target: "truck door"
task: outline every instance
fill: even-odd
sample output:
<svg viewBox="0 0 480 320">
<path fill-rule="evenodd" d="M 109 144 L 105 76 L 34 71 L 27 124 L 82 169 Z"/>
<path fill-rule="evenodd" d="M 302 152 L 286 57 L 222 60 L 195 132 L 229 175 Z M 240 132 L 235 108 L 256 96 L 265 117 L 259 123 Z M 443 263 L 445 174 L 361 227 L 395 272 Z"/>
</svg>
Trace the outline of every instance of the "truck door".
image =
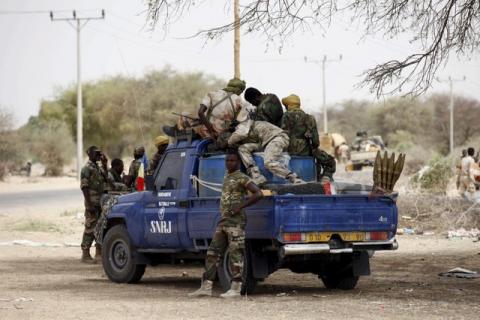
<svg viewBox="0 0 480 320">
<path fill-rule="evenodd" d="M 187 186 L 181 186 L 186 156 L 185 151 L 173 150 L 164 155 L 156 174 L 155 185 L 156 189 L 146 201 L 145 206 L 145 239 L 151 249 L 157 249 L 179 248 L 180 244 L 179 239 L 179 219 L 183 221 L 184 211 L 179 205 L 178 197 L 182 189 Z"/>
</svg>

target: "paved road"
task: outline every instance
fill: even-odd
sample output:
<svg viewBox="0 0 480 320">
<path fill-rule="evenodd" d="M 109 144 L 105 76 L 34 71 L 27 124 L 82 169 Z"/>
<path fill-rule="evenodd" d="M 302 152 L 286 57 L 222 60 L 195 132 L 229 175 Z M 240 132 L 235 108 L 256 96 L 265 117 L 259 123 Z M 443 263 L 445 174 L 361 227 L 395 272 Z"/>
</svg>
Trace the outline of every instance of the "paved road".
<svg viewBox="0 0 480 320">
<path fill-rule="evenodd" d="M 41 190 L 10 193 L 0 193 L 0 212 L 6 212 L 19 209 L 31 208 L 31 209 L 43 207 L 58 207 L 63 208 L 67 203 L 69 207 L 74 206 L 81 207 L 83 203 L 83 197 L 80 190 L 77 188 L 65 188 L 67 189 L 55 190 Z"/>
</svg>

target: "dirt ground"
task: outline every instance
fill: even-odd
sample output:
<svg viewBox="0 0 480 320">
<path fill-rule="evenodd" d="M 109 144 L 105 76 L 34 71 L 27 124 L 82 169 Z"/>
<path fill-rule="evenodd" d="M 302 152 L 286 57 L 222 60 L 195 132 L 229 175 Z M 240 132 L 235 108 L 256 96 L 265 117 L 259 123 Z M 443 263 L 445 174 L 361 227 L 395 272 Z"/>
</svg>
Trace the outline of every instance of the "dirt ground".
<svg viewBox="0 0 480 320">
<path fill-rule="evenodd" d="M 372 276 L 361 278 L 356 289 L 349 291 L 327 290 L 316 276 L 308 274 L 295 274 L 287 270 L 277 271 L 264 282 L 259 284 L 254 294 L 235 301 L 224 301 L 217 297 L 191 299 L 186 295 L 198 287 L 202 270 L 202 265 L 170 265 L 148 268 L 142 281 L 137 285 L 115 284 L 109 281 L 104 274 L 101 265 L 87 265 L 79 263 L 80 251 L 78 244 L 82 233 L 81 203 L 71 202 L 58 207 L 44 208 L 38 212 L 33 212 L 27 204 L 10 212 L 0 210 L 0 313 L 0 319 L 227 319 L 454 319 L 477 319 L 480 311 L 480 279 L 471 280 L 441 277 L 437 274 L 458 267 L 480 271 L 480 242 L 474 242 L 470 239 L 445 239 L 438 233 L 433 236 L 405 235 L 397 237 L 401 248 L 395 252 L 377 252 L 371 261 Z M 26 182 L 26 190 L 43 190 L 52 185 L 74 186 L 76 182 L 68 179 L 60 184 L 52 184 L 48 181 L 40 181 L 41 186 Z M 32 242 L 19 242 L 28 245 L 13 245 L 13 240 L 28 240 Z M 4 185 L 0 193 L 8 192 L 9 188 Z"/>
</svg>

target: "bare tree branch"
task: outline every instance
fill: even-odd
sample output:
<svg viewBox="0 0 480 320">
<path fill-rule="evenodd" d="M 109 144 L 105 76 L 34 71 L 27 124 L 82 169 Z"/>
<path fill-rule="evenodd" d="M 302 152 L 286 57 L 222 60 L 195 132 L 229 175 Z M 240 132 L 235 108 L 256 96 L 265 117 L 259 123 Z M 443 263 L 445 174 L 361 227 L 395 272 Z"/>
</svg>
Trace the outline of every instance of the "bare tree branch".
<svg viewBox="0 0 480 320">
<path fill-rule="evenodd" d="M 297 32 L 304 32 L 315 27 L 324 30 L 329 27 L 334 17 L 346 14 L 354 22 L 363 23 L 365 36 L 381 33 L 387 39 L 393 39 L 403 34 L 413 35 L 410 42 L 419 44 L 422 52 L 413 52 L 403 59 L 388 61 L 365 71 L 362 86 L 366 86 L 378 96 L 400 92 L 415 95 L 423 93 L 430 87 L 438 68 L 444 65 L 452 52 L 461 57 L 468 58 L 479 52 L 480 42 L 480 0 L 360 0 L 344 1 L 322 0 L 250 0 L 241 10 L 241 24 L 245 33 L 256 32 L 266 37 L 267 43 L 276 42 L 280 50 L 287 39 Z M 148 10 L 148 20 L 152 28 L 161 22 L 164 31 L 168 32 L 168 26 L 194 7 L 201 5 L 203 1 L 189 0 L 147 0 Z M 208 39 L 215 39 L 233 30 L 234 22 L 198 31 L 192 36 L 204 36 Z"/>
</svg>

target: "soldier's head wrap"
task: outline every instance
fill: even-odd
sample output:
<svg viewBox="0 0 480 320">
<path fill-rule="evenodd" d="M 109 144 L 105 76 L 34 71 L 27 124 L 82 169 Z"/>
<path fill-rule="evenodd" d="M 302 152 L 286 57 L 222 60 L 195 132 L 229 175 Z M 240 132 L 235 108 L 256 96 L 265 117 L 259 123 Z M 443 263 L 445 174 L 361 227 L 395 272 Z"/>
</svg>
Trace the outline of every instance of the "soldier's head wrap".
<svg viewBox="0 0 480 320">
<path fill-rule="evenodd" d="M 295 109 L 300 108 L 300 104 L 301 105 L 299 96 L 295 95 L 296 94 L 292 94 L 288 96 L 283 98 L 282 100 L 282 104 L 288 108 L 286 109 Z"/>
<path fill-rule="evenodd" d="M 167 136 L 161 135 L 159 136 L 157 136 L 154 141 L 155 146 L 157 147 L 161 145 L 164 145 L 169 143 L 169 138 Z"/>
<path fill-rule="evenodd" d="M 242 80 L 235 78 L 233 78 L 228 82 L 226 87 L 222 90 L 238 95 L 239 95 L 244 91 L 246 86 L 246 82 Z"/>
</svg>

